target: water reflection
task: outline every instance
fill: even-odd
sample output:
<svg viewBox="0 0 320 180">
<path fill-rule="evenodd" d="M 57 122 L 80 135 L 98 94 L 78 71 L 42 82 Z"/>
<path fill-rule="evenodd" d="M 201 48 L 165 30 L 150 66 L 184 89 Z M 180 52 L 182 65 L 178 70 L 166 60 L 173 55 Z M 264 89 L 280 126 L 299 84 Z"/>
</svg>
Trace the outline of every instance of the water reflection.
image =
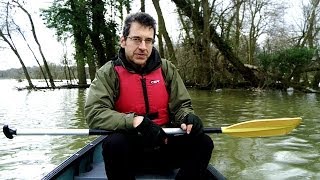
<svg viewBox="0 0 320 180">
<path fill-rule="evenodd" d="M 74 121 L 74 125 L 72 126 L 82 128 L 87 128 L 87 125 L 84 118 L 84 107 L 86 98 L 86 94 L 87 90 L 81 89 L 79 89 L 78 92 L 78 96 L 76 106 L 75 116 L 77 119 L 78 120 Z"/>
<path fill-rule="evenodd" d="M 190 90 L 196 113 L 204 120 L 205 126 L 212 127 L 226 126 L 240 122 L 254 119 L 271 118 L 292 117 L 301 116 L 303 120 L 302 124 L 289 135 L 276 137 L 262 138 L 237 138 L 222 134 L 210 134 L 215 143 L 215 150 L 210 162 L 229 179 L 316 179 L 320 179 L 320 132 L 319 128 L 320 108 L 320 94 L 291 93 L 271 91 L 254 92 L 238 90 L 224 90 L 217 92 Z M 0 125 L 7 124 L 19 128 L 87 128 L 83 111 L 87 90 L 69 89 L 38 91 L 15 91 L 14 86 L 21 85 L 12 80 L 0 80 Z M 96 137 L 72 136 L 17 136 L 11 141 L 1 135 L 0 140 L 0 179 L 38 179 L 62 162 L 66 158 Z"/>
</svg>

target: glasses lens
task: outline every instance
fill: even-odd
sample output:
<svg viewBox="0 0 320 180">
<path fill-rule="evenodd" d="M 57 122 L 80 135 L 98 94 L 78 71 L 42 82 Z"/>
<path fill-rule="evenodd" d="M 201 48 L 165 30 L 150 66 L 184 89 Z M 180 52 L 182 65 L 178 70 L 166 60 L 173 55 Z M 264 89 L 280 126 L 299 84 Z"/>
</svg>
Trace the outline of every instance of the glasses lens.
<svg viewBox="0 0 320 180">
<path fill-rule="evenodd" d="M 132 40 L 135 44 L 139 45 L 143 42 L 141 41 L 145 41 L 146 46 L 147 45 L 150 45 L 154 43 L 154 39 L 152 38 L 147 38 L 143 40 L 141 37 L 129 37 L 128 35 L 128 38 Z"/>
<path fill-rule="evenodd" d="M 153 44 L 153 39 L 149 38 L 147 39 L 145 39 L 145 43 L 149 45 Z"/>
</svg>

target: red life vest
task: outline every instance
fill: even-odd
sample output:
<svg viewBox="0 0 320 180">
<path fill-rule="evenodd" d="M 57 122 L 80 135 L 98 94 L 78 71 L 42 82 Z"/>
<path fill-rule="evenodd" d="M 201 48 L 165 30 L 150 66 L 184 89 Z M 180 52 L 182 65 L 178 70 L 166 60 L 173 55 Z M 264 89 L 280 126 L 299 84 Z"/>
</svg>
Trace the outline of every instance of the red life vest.
<svg viewBox="0 0 320 180">
<path fill-rule="evenodd" d="M 119 112 L 126 113 L 130 113 L 134 112 L 135 114 L 144 116 L 147 115 L 152 119 L 155 124 L 162 125 L 167 124 L 169 120 L 168 105 L 169 99 L 169 95 L 166 88 L 165 81 L 162 74 L 161 68 L 159 68 L 146 75 L 142 75 L 130 72 L 121 66 L 115 66 L 115 69 L 118 74 L 119 78 L 119 94 L 118 98 L 115 103 L 115 110 Z"/>
</svg>

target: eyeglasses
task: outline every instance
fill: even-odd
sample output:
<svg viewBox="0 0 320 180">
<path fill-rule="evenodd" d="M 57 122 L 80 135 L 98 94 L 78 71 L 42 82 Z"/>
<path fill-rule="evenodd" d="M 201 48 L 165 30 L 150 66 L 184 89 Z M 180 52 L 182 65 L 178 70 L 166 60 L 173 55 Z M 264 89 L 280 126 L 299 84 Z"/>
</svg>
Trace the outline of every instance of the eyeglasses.
<svg viewBox="0 0 320 180">
<path fill-rule="evenodd" d="M 151 45 L 156 41 L 152 38 L 148 38 L 144 39 L 140 37 L 135 37 L 137 36 L 132 37 L 126 36 L 133 41 L 136 45 L 139 45 L 143 42 L 141 41 L 145 41 L 145 44 L 147 45 Z"/>
</svg>

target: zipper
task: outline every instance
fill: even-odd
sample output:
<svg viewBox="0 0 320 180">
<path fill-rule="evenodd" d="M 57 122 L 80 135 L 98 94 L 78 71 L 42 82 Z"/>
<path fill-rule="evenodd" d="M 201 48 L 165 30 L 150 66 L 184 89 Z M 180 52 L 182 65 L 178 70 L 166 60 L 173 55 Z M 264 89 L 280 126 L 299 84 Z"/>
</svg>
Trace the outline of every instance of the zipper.
<svg viewBox="0 0 320 180">
<path fill-rule="evenodd" d="M 141 74 L 141 81 L 143 92 L 144 99 L 145 103 L 146 116 L 148 116 L 150 110 L 149 109 L 149 103 L 147 90 L 146 79 L 143 74 L 142 76 Z"/>
</svg>

